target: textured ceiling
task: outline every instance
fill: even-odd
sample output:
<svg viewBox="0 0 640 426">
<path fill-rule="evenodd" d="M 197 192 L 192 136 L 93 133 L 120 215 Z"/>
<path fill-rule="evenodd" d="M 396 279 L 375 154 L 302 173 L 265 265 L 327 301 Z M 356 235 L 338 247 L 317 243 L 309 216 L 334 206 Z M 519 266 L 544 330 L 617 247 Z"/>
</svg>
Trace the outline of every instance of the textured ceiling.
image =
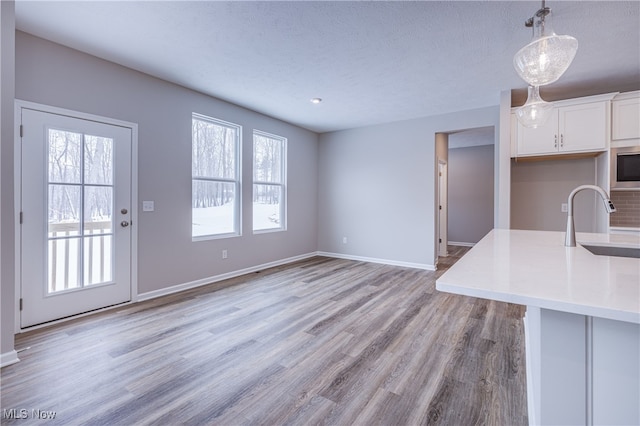
<svg viewBox="0 0 640 426">
<path fill-rule="evenodd" d="M 522 94 L 526 86 L 513 69 L 512 55 L 531 39 L 531 31 L 522 24 L 542 5 L 539 1 L 481 2 L 443 1 L 395 2 L 339 1 L 335 2 L 164 1 L 16 1 L 16 25 L 18 29 L 318 132 L 377 124 L 499 104 L 500 91 L 513 89 Z M 549 99 L 575 95 L 640 88 L 640 2 L 549 1 L 556 33 L 573 35 L 579 42 L 579 50 L 571 67 L 559 81 L 540 90 Z M 324 99 L 319 106 L 308 101 L 315 96 Z"/>
</svg>

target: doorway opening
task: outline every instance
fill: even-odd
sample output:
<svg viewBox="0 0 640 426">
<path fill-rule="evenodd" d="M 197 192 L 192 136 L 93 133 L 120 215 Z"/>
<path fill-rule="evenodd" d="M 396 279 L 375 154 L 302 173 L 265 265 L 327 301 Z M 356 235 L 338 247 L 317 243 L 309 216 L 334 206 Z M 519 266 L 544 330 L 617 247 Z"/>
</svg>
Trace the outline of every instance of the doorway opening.
<svg viewBox="0 0 640 426">
<path fill-rule="evenodd" d="M 438 235 L 437 250 L 438 256 L 448 256 L 449 246 L 472 247 L 494 227 L 495 219 L 494 203 L 496 198 L 495 187 L 495 130 L 493 126 L 436 134 L 436 152 L 438 173 L 437 196 L 438 212 L 436 216 Z"/>
</svg>

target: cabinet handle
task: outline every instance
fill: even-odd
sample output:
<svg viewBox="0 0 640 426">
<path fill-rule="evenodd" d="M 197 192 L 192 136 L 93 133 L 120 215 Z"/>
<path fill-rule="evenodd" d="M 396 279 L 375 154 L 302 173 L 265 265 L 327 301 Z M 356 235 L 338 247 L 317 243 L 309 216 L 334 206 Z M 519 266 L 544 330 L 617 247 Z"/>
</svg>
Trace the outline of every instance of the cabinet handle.
<svg viewBox="0 0 640 426">
<path fill-rule="evenodd" d="M 557 148 L 558 146 L 557 140 L 558 138 L 556 133 L 554 136 L 554 148 Z"/>
</svg>

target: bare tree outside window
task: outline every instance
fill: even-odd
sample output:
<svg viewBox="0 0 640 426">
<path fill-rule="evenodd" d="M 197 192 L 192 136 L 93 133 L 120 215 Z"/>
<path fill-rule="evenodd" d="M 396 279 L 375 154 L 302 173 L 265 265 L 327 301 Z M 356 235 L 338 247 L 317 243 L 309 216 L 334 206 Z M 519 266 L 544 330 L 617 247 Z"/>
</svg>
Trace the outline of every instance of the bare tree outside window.
<svg viewBox="0 0 640 426">
<path fill-rule="evenodd" d="M 280 230 L 285 229 L 285 225 L 286 171 L 285 167 L 286 161 L 286 138 L 257 131 L 254 131 L 253 140 L 253 231 Z"/>
<path fill-rule="evenodd" d="M 240 126 L 207 117 L 194 114 L 192 121 L 192 237 L 231 235 L 239 235 L 239 202 L 238 198 L 239 190 L 239 145 L 241 130 Z"/>
<path fill-rule="evenodd" d="M 48 270 L 49 282 L 48 291 L 52 293 L 110 281 L 112 274 L 112 260 L 111 245 L 112 239 L 113 183 L 113 139 L 109 138 L 55 129 L 48 129 Z M 80 264 L 82 257 L 84 264 Z"/>
</svg>

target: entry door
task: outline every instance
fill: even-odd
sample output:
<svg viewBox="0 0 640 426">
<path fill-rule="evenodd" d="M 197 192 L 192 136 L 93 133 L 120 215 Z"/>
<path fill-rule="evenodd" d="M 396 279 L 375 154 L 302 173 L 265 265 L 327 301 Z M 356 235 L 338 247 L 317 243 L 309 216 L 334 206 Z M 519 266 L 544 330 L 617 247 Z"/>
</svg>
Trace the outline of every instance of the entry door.
<svg viewBox="0 0 640 426">
<path fill-rule="evenodd" d="M 30 109 L 21 108 L 22 133 L 21 144 L 21 326 L 26 327 L 82 313 L 131 300 L 131 173 L 132 129 L 128 128 Z"/>
</svg>

